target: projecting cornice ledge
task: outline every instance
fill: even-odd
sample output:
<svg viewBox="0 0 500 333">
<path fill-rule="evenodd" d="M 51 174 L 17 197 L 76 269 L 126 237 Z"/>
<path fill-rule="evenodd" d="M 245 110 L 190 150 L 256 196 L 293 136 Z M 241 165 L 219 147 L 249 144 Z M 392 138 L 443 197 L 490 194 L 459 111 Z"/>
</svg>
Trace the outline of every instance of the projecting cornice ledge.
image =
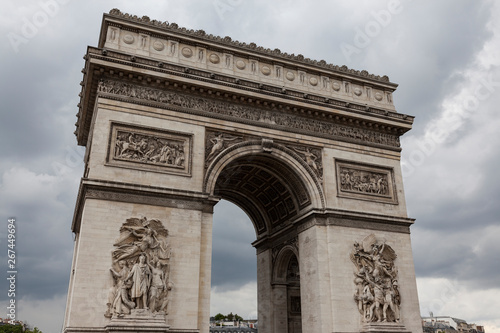
<svg viewBox="0 0 500 333">
<path fill-rule="evenodd" d="M 315 225 L 320 225 L 327 226 L 327 225 L 358 228 L 374 230 L 395 232 L 402 233 L 410 233 L 410 226 L 414 223 L 415 219 L 411 218 L 376 214 L 341 210 L 333 210 L 329 209 L 320 213 L 316 212 L 301 220 L 297 225 L 298 232 L 303 231 Z"/>
<path fill-rule="evenodd" d="M 82 178 L 80 186 L 71 229 L 75 234 L 79 232 L 84 205 L 87 199 L 109 200 L 110 201 L 142 204 L 178 208 L 198 210 L 211 213 L 213 212 L 213 206 L 220 200 L 217 198 L 211 198 L 206 194 L 199 192 L 144 185 L 102 180 Z"/>
<path fill-rule="evenodd" d="M 149 28 L 145 33 L 153 34 L 156 29 L 157 34 L 167 33 L 176 35 L 179 38 L 187 38 L 194 41 L 203 42 L 217 45 L 222 48 L 230 48 L 244 52 L 249 52 L 266 57 L 272 57 L 286 62 L 290 61 L 302 65 L 310 67 L 315 67 L 319 70 L 325 70 L 342 75 L 347 75 L 358 78 L 386 84 L 396 88 L 397 84 L 391 83 L 387 75 L 382 76 L 371 74 L 365 70 L 357 70 L 351 69 L 344 65 L 340 66 L 328 63 L 324 60 L 316 60 L 304 57 L 302 54 L 295 55 L 284 52 L 278 49 L 273 49 L 265 48 L 254 43 L 247 43 L 234 40 L 228 36 L 222 37 L 208 34 L 203 30 L 196 30 L 179 27 L 177 23 L 162 22 L 154 19 L 152 20 L 147 16 L 140 17 L 122 12 L 117 8 L 110 10 L 109 14 L 104 14 L 103 23 L 99 42 L 99 46 L 103 48 L 106 41 L 107 25 L 119 23 L 129 24 L 133 23 L 137 25 Z"/>
<path fill-rule="evenodd" d="M 253 114 L 263 114 L 258 120 L 260 126 L 278 126 L 286 120 L 297 119 L 298 123 L 296 130 L 304 130 L 331 138 L 355 143 L 359 141 L 365 144 L 374 145 L 393 150 L 399 151 L 399 137 L 411 128 L 413 117 L 395 112 L 343 101 L 305 94 L 272 86 L 221 75 L 212 75 L 208 72 L 199 70 L 186 71 L 184 67 L 173 64 L 164 64 L 160 69 L 154 61 L 146 59 L 131 61 L 127 55 L 119 56 L 119 52 L 89 48 L 80 98 L 76 135 L 79 145 L 86 145 L 97 95 L 108 95 L 113 98 L 127 98 L 134 103 L 165 107 L 170 109 L 178 107 L 169 96 L 176 93 L 185 95 L 184 100 L 196 99 L 202 102 L 204 96 L 212 101 L 202 110 L 197 107 L 187 106 L 183 112 L 199 112 L 204 111 L 204 115 L 211 117 L 228 117 L 227 113 L 235 109 L 252 109 Z M 218 114 L 212 106 L 225 104 L 229 106 Z M 239 116 L 234 119 L 241 122 L 244 118 Z M 283 128 L 292 128 L 288 123 Z M 119 89 L 117 85 L 128 89 Z M 109 86 L 116 82 L 115 87 Z"/>
<path fill-rule="evenodd" d="M 259 253 L 271 247 L 274 243 L 279 242 L 280 237 L 295 237 L 302 232 L 310 228 L 317 226 L 335 226 L 377 231 L 382 231 L 409 234 L 411 225 L 414 223 L 415 219 L 411 218 L 350 211 L 329 209 L 325 210 L 314 210 L 314 209 L 296 218 L 294 222 L 286 228 L 270 235 L 264 235 L 252 243 Z"/>
</svg>

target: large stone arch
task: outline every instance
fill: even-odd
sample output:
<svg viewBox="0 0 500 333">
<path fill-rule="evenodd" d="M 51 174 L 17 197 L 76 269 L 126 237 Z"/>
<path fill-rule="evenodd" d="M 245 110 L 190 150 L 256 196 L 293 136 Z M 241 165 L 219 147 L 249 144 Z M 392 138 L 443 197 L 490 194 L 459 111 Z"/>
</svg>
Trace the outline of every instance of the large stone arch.
<svg viewBox="0 0 500 333">
<path fill-rule="evenodd" d="M 385 76 L 378 76 L 320 62 L 214 36 L 142 17 L 125 14 L 115 9 L 104 16 L 98 47 L 88 47 L 75 133 L 79 145 L 86 146 L 85 169 L 78 195 L 72 227 L 75 237 L 75 248 L 64 327 L 64 333 L 118 332 L 208 333 L 210 312 L 213 207 L 222 197 L 238 205 L 249 215 L 255 227 L 257 264 L 259 333 L 336 332 L 422 332 L 409 234 L 413 219 L 407 217 L 400 162 L 400 136 L 412 128 L 413 116 L 397 113 L 391 97 L 397 86 Z M 385 310 L 371 296 L 383 294 L 388 303 Z M 147 263 L 155 285 L 141 284 L 147 275 Z M 147 297 L 138 293 L 134 285 L 146 285 Z M 294 297 L 294 311 L 289 312 L 289 297 Z M 139 280 L 131 282 L 129 269 Z"/>
<path fill-rule="evenodd" d="M 295 238 L 290 243 L 285 245 L 275 252 L 273 256 L 272 285 L 273 285 L 272 296 L 275 301 L 273 315 L 274 313 L 274 331 L 278 332 L 297 333 L 302 332 L 301 296 L 300 279 L 300 264 L 298 247 Z"/>
<path fill-rule="evenodd" d="M 250 218 L 255 228 L 257 240 L 254 244 L 261 257 L 271 257 L 270 261 L 258 260 L 258 272 L 259 298 L 266 298 L 272 304 L 260 301 L 258 307 L 261 329 L 276 332 L 300 332 L 302 327 L 300 309 L 300 280 L 298 275 L 293 281 L 287 280 L 287 270 L 292 259 L 299 270 L 299 258 L 298 239 L 294 224 L 302 222 L 311 212 L 322 212 L 325 208 L 325 199 L 322 187 L 322 181 L 311 167 L 291 149 L 282 144 L 266 139 L 250 140 L 232 145 L 220 152 L 209 164 L 204 179 L 204 191 L 212 197 L 225 199 L 234 203 L 244 210 Z M 278 239 L 285 236 L 285 240 Z"/>
<path fill-rule="evenodd" d="M 257 237 L 271 234 L 291 224 L 306 212 L 314 210 L 323 210 L 325 206 L 325 199 L 321 185 L 321 181 L 310 167 L 294 152 L 283 145 L 264 141 L 249 141 L 236 144 L 222 151 L 209 165 L 204 180 L 204 190 L 212 196 L 223 198 L 236 204 L 248 214 L 254 225 Z"/>
</svg>

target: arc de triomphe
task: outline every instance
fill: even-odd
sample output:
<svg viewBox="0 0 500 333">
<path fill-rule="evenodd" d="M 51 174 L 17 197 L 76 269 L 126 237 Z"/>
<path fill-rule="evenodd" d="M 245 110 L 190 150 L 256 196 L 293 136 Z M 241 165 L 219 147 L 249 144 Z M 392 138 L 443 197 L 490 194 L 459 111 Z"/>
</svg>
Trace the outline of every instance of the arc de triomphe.
<svg viewBox="0 0 500 333">
<path fill-rule="evenodd" d="M 64 328 L 65 332 L 208 332 L 209 321 L 213 206 L 222 198 L 239 205 L 248 215 L 255 226 L 257 259 L 259 332 L 422 332 L 409 231 L 414 220 L 407 217 L 400 164 L 401 151 L 399 138 L 412 127 L 413 117 L 396 112 L 391 96 L 397 86 L 387 78 L 257 46 L 186 29 L 171 24 L 125 14 L 116 9 L 104 15 L 98 47 L 87 47 L 76 133 L 78 144 L 86 147 L 85 166 L 71 228 L 76 236 Z"/>
</svg>

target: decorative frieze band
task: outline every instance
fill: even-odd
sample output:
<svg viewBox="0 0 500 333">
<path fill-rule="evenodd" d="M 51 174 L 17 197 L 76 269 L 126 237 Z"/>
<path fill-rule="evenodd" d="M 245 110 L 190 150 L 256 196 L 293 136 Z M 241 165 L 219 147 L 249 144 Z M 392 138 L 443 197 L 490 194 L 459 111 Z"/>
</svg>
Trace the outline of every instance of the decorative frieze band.
<svg viewBox="0 0 500 333">
<path fill-rule="evenodd" d="M 145 169 L 152 171 L 178 174 L 187 176 L 191 176 L 192 135 L 156 129 L 150 129 L 122 124 L 112 123 L 111 127 L 110 142 L 108 150 L 107 163 L 108 165 L 121 167 Z"/>
<path fill-rule="evenodd" d="M 102 94 L 109 94 L 131 98 L 141 101 L 148 101 L 161 103 L 171 107 L 180 107 L 191 112 L 199 111 L 206 115 L 216 116 L 222 118 L 229 118 L 233 121 L 258 124 L 260 126 L 272 127 L 287 130 L 324 135 L 343 141 L 348 141 L 366 144 L 374 144 L 394 148 L 400 148 L 399 135 L 383 133 L 367 129 L 342 125 L 324 120 L 318 120 L 275 111 L 260 109 L 255 107 L 183 94 L 175 92 L 152 88 L 111 80 L 103 80 L 99 82 L 98 91 Z"/>
<path fill-rule="evenodd" d="M 343 197 L 397 204 L 397 199 L 394 179 L 393 170 L 389 168 L 336 160 L 336 168 L 338 191 L 338 196 Z"/>
</svg>

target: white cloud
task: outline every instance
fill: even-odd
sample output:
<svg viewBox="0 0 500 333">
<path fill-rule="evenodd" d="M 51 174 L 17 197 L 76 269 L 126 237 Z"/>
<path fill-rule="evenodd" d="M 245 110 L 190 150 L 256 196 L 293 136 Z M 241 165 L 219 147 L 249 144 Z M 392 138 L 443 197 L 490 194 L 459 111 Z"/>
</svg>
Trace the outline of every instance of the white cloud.
<svg viewBox="0 0 500 333">
<path fill-rule="evenodd" d="M 237 290 L 223 291 L 219 291 L 217 287 L 212 287 L 211 292 L 211 297 L 210 301 L 211 307 L 211 316 L 221 313 L 225 315 L 230 313 L 237 314 L 246 319 L 257 319 L 257 286 L 256 282 L 251 282 L 244 285 Z"/>
<path fill-rule="evenodd" d="M 18 318 L 26 323 L 31 327 L 38 327 L 43 332 L 49 333 L 62 332 L 63 318 L 64 313 L 66 304 L 66 295 L 58 295 L 50 299 L 40 300 L 25 298 L 20 299 L 18 303 L 19 307 Z"/>
<path fill-rule="evenodd" d="M 436 316 L 449 316 L 465 320 L 469 323 L 486 326 L 486 332 L 491 333 L 500 333 L 500 320 L 498 317 L 498 310 L 500 307 L 500 288 L 494 288 L 482 290 L 469 290 L 462 286 L 456 280 L 452 280 L 445 278 L 417 278 L 420 306 L 422 316 L 429 316 L 430 311 Z"/>
</svg>

